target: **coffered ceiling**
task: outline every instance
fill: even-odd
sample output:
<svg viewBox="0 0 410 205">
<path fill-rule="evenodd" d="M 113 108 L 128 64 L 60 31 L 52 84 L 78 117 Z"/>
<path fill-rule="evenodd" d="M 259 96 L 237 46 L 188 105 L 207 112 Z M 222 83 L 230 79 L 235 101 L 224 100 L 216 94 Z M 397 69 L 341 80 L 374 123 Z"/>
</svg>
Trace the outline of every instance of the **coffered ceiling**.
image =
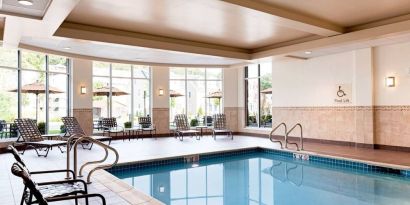
<svg viewBox="0 0 410 205">
<path fill-rule="evenodd" d="M 123 0 L 119 1 L 105 0 L 54 0 L 48 1 L 47 9 L 40 19 L 29 18 L 30 13 L 14 14 L 0 11 L 0 17 L 5 18 L 3 44 L 7 46 L 14 46 L 18 45 L 32 48 L 45 49 L 74 55 L 117 60 L 166 63 L 172 64 L 223 65 L 234 64 L 265 57 L 293 55 L 305 58 L 321 55 L 334 51 L 340 52 L 366 45 L 372 45 L 384 38 L 389 38 L 389 42 L 394 43 L 396 39 L 407 39 L 406 35 L 410 35 L 410 0 L 404 0 L 280 0 Z M 306 57 L 305 51 L 313 51 L 312 55 Z"/>
</svg>

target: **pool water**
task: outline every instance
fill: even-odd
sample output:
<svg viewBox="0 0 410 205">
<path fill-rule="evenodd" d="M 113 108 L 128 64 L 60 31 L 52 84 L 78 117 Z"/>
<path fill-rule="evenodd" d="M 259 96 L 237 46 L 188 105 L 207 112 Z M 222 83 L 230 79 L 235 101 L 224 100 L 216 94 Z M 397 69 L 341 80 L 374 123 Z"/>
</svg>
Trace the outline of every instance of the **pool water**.
<svg viewBox="0 0 410 205">
<path fill-rule="evenodd" d="M 331 166 L 327 163 L 303 161 L 267 153 L 254 153 L 245 155 L 202 160 L 198 164 L 186 163 L 181 163 L 122 170 L 112 170 L 111 173 L 143 192 L 167 204 L 174 205 L 248 205 L 261 204 L 265 205 L 294 205 L 298 204 L 311 205 L 363 205 L 367 204 L 388 205 L 401 205 L 410 204 L 410 180 L 397 174 L 367 172 L 341 166 Z"/>
</svg>

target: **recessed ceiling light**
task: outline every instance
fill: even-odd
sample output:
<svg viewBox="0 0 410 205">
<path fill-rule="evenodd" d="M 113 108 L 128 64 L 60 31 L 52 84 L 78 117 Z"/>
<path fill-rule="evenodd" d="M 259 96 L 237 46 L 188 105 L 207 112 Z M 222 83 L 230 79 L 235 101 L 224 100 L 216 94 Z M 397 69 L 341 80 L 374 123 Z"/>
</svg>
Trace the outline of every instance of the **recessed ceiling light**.
<svg viewBox="0 0 410 205">
<path fill-rule="evenodd" d="M 70 50 L 72 48 L 70 47 L 64 47 L 65 50 Z"/>
<path fill-rule="evenodd" d="M 306 51 L 303 53 L 307 54 L 311 54 L 313 52 L 309 51 Z"/>
<path fill-rule="evenodd" d="M 26 6 L 32 6 L 33 4 L 33 0 L 18 0 L 18 3 L 23 5 Z"/>
</svg>

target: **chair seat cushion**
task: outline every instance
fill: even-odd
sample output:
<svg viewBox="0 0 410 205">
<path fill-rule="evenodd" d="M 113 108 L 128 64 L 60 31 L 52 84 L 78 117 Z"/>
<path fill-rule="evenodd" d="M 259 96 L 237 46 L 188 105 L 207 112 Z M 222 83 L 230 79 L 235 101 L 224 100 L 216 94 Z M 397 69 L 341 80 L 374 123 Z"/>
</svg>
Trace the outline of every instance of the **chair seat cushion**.
<svg viewBox="0 0 410 205">
<path fill-rule="evenodd" d="M 179 130 L 176 132 L 184 133 L 182 134 L 193 133 L 201 133 L 199 131 L 195 130 Z"/>
<path fill-rule="evenodd" d="M 42 185 L 38 186 L 38 188 L 41 193 L 44 197 L 44 198 L 48 198 L 52 197 L 61 196 L 78 193 L 82 193 L 85 190 L 83 184 L 79 182 L 75 182 L 73 183 L 64 183 L 58 184 Z"/>
<path fill-rule="evenodd" d="M 233 132 L 231 130 L 227 129 L 214 129 L 213 131 L 217 133 L 222 133 L 229 132 Z"/>
<path fill-rule="evenodd" d="M 26 144 L 36 145 L 40 145 L 53 146 L 66 145 L 66 141 L 58 140 L 41 140 L 43 141 L 33 142 L 23 142 Z"/>
</svg>

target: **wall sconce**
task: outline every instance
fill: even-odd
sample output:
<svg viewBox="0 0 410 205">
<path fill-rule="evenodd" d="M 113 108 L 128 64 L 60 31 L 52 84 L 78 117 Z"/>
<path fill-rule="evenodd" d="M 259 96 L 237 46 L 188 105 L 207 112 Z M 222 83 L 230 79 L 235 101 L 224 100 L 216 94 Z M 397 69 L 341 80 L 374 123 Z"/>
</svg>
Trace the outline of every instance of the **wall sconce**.
<svg viewBox="0 0 410 205">
<path fill-rule="evenodd" d="M 386 86 L 389 87 L 395 87 L 395 77 L 386 77 L 385 82 Z"/>
<path fill-rule="evenodd" d="M 86 94 L 87 92 L 86 87 L 85 86 L 81 86 L 80 91 L 81 94 Z"/>
<path fill-rule="evenodd" d="M 159 89 L 159 96 L 163 96 L 164 94 L 164 90 L 163 89 Z"/>
</svg>

